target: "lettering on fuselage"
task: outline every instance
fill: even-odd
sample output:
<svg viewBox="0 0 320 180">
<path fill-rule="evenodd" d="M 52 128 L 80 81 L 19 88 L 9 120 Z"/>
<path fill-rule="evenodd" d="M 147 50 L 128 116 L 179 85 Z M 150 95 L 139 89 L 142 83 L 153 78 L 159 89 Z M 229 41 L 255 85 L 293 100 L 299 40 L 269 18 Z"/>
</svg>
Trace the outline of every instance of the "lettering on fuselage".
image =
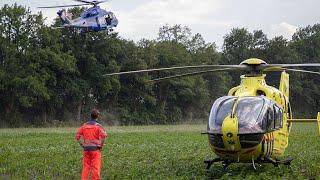
<svg viewBox="0 0 320 180">
<path fill-rule="evenodd" d="M 228 144 L 233 145 L 236 143 L 232 140 L 228 140 Z"/>
</svg>

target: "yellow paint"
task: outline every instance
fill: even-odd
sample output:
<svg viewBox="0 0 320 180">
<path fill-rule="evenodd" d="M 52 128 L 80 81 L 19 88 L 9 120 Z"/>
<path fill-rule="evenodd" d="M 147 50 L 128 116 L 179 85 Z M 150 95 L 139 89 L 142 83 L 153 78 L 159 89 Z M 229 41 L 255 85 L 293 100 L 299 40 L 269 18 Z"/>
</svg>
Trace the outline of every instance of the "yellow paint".
<svg viewBox="0 0 320 180">
<path fill-rule="evenodd" d="M 278 159 L 282 157 L 288 145 L 288 141 L 291 124 L 293 122 L 289 100 L 289 74 L 284 71 L 281 74 L 280 84 L 279 89 L 267 85 L 265 79 L 265 74 L 249 76 L 243 75 L 241 77 L 241 84 L 229 90 L 228 95 L 238 97 L 233 106 L 232 114 L 225 117 L 222 126 L 222 137 L 225 148 L 219 148 L 212 146 L 212 149 L 220 158 L 242 162 L 249 162 L 253 159 L 268 157 Z M 258 96 L 260 95 L 265 96 L 275 102 L 278 106 L 282 108 L 283 112 L 282 127 L 276 130 L 264 134 L 262 142 L 256 146 L 251 148 L 242 148 L 240 142 L 238 134 L 238 120 L 235 114 L 235 110 L 238 103 L 238 99 L 244 96 Z M 244 61 L 240 64 L 256 65 L 267 64 L 265 61 L 256 58 L 252 58 Z M 320 113 L 319 111 L 316 121 L 318 124 L 320 134 Z"/>
<path fill-rule="evenodd" d="M 318 127 L 319 133 L 320 135 L 320 112 L 318 112 L 317 119 L 318 123 Z"/>
<path fill-rule="evenodd" d="M 223 142 L 225 146 L 226 150 L 233 151 L 239 151 L 241 148 L 239 139 L 238 134 L 238 121 L 236 117 L 232 117 L 228 116 L 224 119 L 222 126 Z"/>
<path fill-rule="evenodd" d="M 256 58 L 251 58 L 249 59 L 245 60 L 239 64 L 241 65 L 246 64 L 250 65 L 254 65 L 267 64 L 266 62 L 260 59 Z"/>
<path fill-rule="evenodd" d="M 287 97 L 289 97 L 289 74 L 285 73 L 287 72 L 282 72 L 281 75 L 279 90 Z"/>
</svg>

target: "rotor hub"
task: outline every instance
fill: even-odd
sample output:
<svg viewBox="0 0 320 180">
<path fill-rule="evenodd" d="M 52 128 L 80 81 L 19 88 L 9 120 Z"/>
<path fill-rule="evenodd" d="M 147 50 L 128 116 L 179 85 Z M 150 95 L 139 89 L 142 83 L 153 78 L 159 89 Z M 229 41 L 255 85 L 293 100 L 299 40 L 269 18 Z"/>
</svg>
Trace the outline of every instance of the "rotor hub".
<svg viewBox="0 0 320 180">
<path fill-rule="evenodd" d="M 240 63 L 240 65 L 256 65 L 256 66 L 260 65 L 264 65 L 268 64 L 264 61 L 260 59 L 256 58 L 249 58 L 251 59 L 247 59 Z"/>
</svg>

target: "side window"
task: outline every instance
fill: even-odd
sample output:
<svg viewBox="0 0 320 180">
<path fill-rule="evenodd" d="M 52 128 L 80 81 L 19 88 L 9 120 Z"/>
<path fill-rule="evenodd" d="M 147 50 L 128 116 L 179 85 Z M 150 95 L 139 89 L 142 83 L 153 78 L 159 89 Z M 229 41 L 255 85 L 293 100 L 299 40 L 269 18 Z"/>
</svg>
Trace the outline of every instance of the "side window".
<svg viewBox="0 0 320 180">
<path fill-rule="evenodd" d="M 282 129 L 283 125 L 283 111 L 284 110 L 280 109 L 280 126 Z"/>
<path fill-rule="evenodd" d="M 275 121 L 274 127 L 275 129 L 279 128 L 279 122 L 280 122 L 278 117 L 279 115 L 279 111 L 278 113 L 279 109 L 275 104 L 273 108 L 274 108 L 274 123 Z"/>
<path fill-rule="evenodd" d="M 275 105 L 274 107 L 275 117 L 275 128 L 277 128 L 277 129 L 282 127 L 282 114 L 283 116 L 282 111 L 282 109 Z"/>
<path fill-rule="evenodd" d="M 215 120 L 215 124 L 219 126 L 222 126 L 223 121 L 228 114 L 230 115 L 232 110 L 232 109 L 235 99 L 229 99 L 224 101 L 219 105 L 219 107 L 217 109 L 216 119 Z"/>
<path fill-rule="evenodd" d="M 275 126 L 274 117 L 274 112 L 273 108 L 269 108 L 268 113 L 268 130 L 273 130 Z"/>
<path fill-rule="evenodd" d="M 98 11 L 93 11 L 92 14 L 92 16 L 98 15 Z"/>
<path fill-rule="evenodd" d="M 283 115 L 283 112 L 281 108 L 278 108 L 278 113 L 279 111 L 278 115 L 279 123 L 279 128 L 283 128 L 282 127 L 283 118 L 282 120 Z"/>
</svg>

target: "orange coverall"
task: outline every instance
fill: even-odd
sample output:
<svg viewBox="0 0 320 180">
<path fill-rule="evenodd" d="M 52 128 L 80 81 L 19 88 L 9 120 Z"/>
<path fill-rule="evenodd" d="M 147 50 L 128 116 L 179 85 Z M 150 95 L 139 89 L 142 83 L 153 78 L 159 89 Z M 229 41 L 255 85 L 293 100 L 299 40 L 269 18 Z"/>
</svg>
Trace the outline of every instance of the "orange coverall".
<svg viewBox="0 0 320 180">
<path fill-rule="evenodd" d="M 84 148 L 83 155 L 83 167 L 81 177 L 82 180 L 86 180 L 89 178 L 90 168 L 92 171 L 92 175 L 91 175 L 93 180 L 100 180 L 101 158 L 101 149 L 103 145 L 102 143 L 103 141 L 107 136 L 107 134 L 104 129 L 100 124 L 93 120 L 84 123 L 77 131 L 75 138 L 77 140 L 83 139 L 82 146 Z"/>
</svg>

